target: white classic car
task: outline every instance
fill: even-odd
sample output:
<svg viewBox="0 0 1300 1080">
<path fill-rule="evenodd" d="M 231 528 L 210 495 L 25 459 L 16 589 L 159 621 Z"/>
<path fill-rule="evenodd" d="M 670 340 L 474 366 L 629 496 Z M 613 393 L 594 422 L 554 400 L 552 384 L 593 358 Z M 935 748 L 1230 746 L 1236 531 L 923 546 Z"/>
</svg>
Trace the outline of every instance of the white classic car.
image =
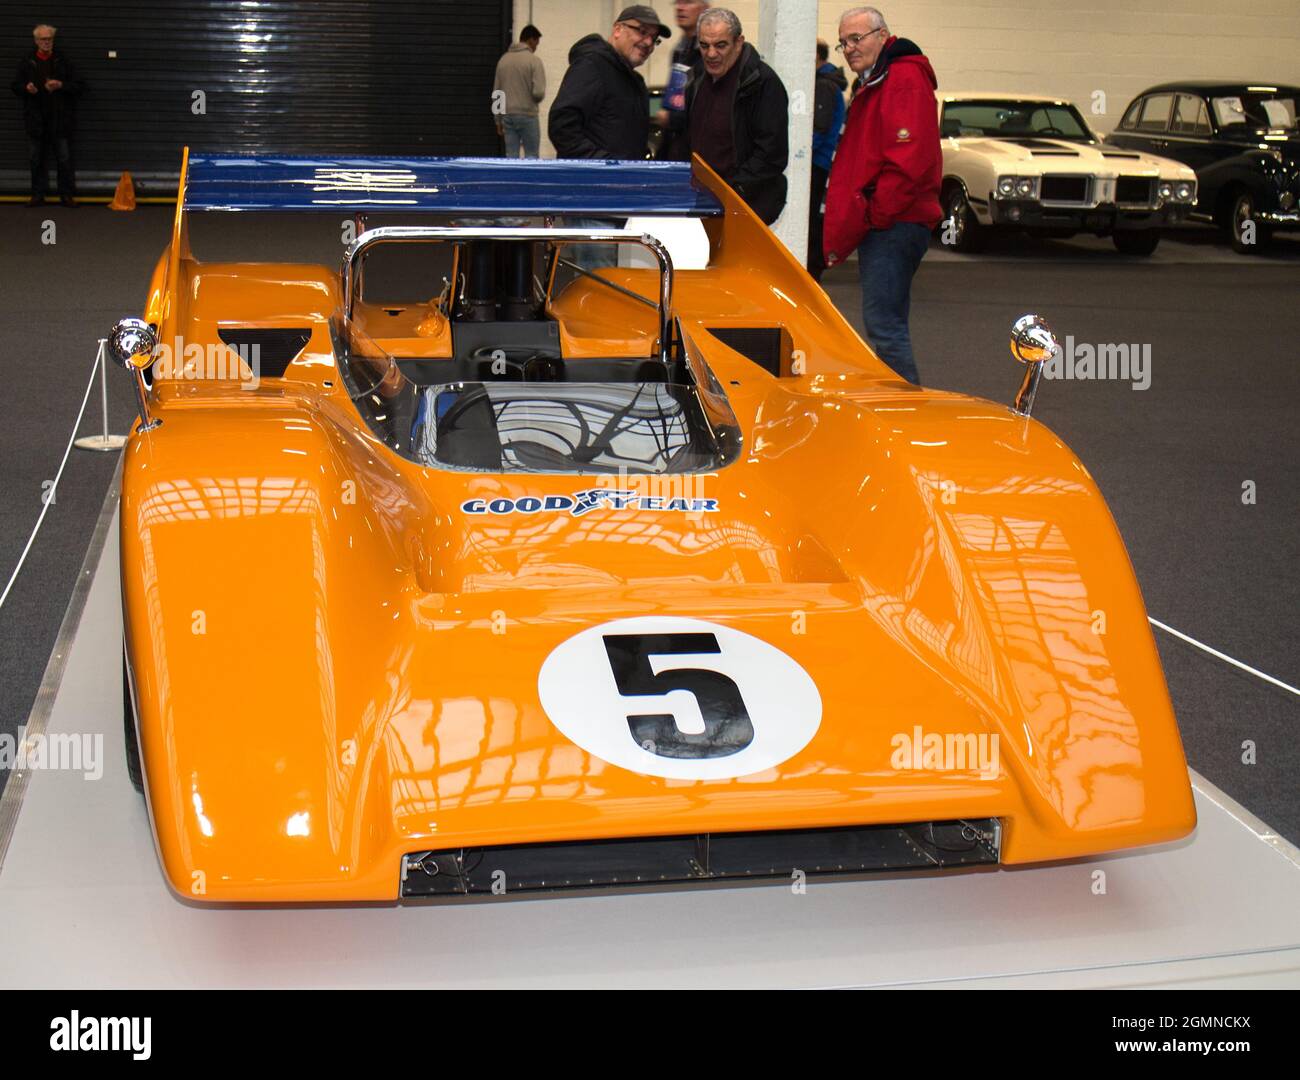
<svg viewBox="0 0 1300 1080">
<path fill-rule="evenodd" d="M 1125 254 L 1149 255 L 1157 248 L 1160 226 L 1183 221 L 1196 199 L 1196 172 L 1179 162 L 1104 145 L 1092 131 L 1074 105 L 1064 100 L 1026 94 L 937 94 L 944 169 L 942 195 L 945 217 L 939 226 L 941 240 L 958 251 L 977 251 L 988 227 L 1026 229 L 1062 238 L 1081 232 L 1112 236 L 1116 247 Z"/>
</svg>

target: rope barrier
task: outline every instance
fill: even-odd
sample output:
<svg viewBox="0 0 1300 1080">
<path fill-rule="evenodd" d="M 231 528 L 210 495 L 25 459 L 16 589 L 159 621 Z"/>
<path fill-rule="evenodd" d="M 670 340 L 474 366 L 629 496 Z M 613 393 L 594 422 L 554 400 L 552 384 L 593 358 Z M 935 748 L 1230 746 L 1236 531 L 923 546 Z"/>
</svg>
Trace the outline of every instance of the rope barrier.
<svg viewBox="0 0 1300 1080">
<path fill-rule="evenodd" d="M 101 351 L 97 355 L 73 428 L 53 483 L 44 499 L 44 504 L 29 538 L 8 581 L 0 598 L 0 608 L 3 608 L 34 541 L 42 525 L 49 507 L 54 502 L 58 484 L 62 476 L 85 411 L 103 353 L 101 341 Z"/>
</svg>

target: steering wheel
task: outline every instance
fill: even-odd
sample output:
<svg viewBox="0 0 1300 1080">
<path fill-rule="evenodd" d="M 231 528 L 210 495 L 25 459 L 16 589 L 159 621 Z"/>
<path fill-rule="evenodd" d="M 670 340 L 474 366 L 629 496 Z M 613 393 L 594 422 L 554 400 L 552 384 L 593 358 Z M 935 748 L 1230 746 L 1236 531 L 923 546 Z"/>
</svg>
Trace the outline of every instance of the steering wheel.
<svg viewBox="0 0 1300 1080">
<path fill-rule="evenodd" d="M 1035 130 L 1035 134 L 1055 134 L 1064 135 L 1067 133 L 1052 124 L 1046 127 Z"/>
</svg>

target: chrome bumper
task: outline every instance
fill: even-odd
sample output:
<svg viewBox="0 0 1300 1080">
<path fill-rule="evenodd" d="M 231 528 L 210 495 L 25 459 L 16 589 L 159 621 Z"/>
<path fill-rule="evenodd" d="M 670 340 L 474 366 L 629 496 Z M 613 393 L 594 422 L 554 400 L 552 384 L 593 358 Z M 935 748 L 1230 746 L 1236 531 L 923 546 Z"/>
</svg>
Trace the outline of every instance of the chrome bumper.
<svg viewBox="0 0 1300 1080">
<path fill-rule="evenodd" d="M 1300 225 L 1300 209 L 1288 211 L 1257 211 L 1255 217 L 1259 222 L 1270 225 Z"/>
</svg>

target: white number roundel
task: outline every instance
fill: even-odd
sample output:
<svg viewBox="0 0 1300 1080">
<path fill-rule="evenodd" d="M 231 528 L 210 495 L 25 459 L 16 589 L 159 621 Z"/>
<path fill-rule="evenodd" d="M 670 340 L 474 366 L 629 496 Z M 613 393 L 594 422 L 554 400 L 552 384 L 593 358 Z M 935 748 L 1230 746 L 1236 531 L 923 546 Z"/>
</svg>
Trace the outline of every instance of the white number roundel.
<svg viewBox="0 0 1300 1080">
<path fill-rule="evenodd" d="M 721 624 L 690 618 L 654 616 L 617 620 L 584 630 L 557 646 L 545 660 L 537 677 L 540 700 L 550 720 L 568 739 L 595 757 L 637 773 L 668 778 L 699 780 L 728 779 L 758 773 L 788 760 L 808 745 L 820 726 L 822 707 L 819 691 L 807 671 L 781 650 L 749 634 Z"/>
</svg>

